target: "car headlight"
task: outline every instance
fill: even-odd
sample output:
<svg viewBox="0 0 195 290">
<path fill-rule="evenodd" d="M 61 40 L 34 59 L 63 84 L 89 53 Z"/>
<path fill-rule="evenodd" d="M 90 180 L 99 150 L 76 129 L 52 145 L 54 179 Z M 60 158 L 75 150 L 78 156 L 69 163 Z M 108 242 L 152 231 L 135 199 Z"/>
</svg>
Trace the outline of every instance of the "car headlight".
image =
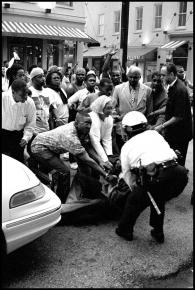
<svg viewBox="0 0 195 290">
<path fill-rule="evenodd" d="M 41 198 L 45 195 L 45 189 L 44 187 L 40 182 L 39 185 L 34 187 L 17 193 L 12 196 L 10 200 L 9 207 L 10 208 L 14 208 L 28 203 L 32 202 Z"/>
</svg>

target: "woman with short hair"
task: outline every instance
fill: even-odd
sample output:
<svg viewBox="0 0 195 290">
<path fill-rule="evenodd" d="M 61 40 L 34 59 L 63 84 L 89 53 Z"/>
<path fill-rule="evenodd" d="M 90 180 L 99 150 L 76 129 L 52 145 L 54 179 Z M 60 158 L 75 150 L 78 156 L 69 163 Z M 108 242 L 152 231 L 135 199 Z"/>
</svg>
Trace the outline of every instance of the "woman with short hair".
<svg viewBox="0 0 195 290">
<path fill-rule="evenodd" d="M 52 70 L 47 74 L 46 81 L 46 87 L 44 91 L 44 95 L 49 97 L 50 103 L 50 129 L 52 129 L 59 126 L 64 125 L 68 123 L 69 112 L 67 102 L 67 97 L 66 93 L 61 86 L 62 77 L 61 73 L 57 70 Z"/>
</svg>

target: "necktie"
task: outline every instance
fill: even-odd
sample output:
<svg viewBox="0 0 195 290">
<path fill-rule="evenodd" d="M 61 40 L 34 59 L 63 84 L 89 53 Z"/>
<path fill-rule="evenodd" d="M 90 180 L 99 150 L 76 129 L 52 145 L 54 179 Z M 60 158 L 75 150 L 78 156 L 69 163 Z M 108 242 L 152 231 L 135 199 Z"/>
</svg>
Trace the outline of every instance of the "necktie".
<svg viewBox="0 0 195 290">
<path fill-rule="evenodd" d="M 132 89 L 131 92 L 131 103 L 133 106 L 135 99 L 135 90 Z"/>
</svg>

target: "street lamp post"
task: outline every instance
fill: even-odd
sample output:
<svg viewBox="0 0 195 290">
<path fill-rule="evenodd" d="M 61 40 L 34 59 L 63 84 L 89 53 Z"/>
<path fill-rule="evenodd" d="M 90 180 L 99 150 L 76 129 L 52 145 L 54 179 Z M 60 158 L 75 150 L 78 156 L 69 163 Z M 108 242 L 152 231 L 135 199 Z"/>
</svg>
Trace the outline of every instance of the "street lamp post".
<svg viewBox="0 0 195 290">
<path fill-rule="evenodd" d="M 121 22 L 121 36 L 120 47 L 122 50 L 122 66 L 126 72 L 127 53 L 128 45 L 128 34 L 129 16 L 129 2 L 123 1 L 125 2 L 122 2 Z"/>
</svg>

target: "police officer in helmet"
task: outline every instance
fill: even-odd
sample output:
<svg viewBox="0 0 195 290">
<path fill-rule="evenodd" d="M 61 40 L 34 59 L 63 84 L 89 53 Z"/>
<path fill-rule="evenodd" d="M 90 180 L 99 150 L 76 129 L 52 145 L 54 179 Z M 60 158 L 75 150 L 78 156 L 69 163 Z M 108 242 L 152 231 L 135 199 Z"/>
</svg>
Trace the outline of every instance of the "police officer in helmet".
<svg viewBox="0 0 195 290">
<path fill-rule="evenodd" d="M 165 202 L 181 194 L 185 187 L 188 181 L 187 172 L 185 168 L 178 164 L 176 154 L 162 136 L 156 130 L 147 130 L 147 119 L 141 112 L 135 111 L 131 111 L 125 115 L 122 121 L 123 135 L 126 142 L 123 146 L 121 152 L 121 160 L 122 174 L 123 178 L 131 190 L 130 194 L 128 195 L 124 209 L 116 230 L 116 234 L 130 241 L 133 240 L 133 232 L 134 226 L 138 217 L 144 209 L 150 206 L 150 224 L 152 228 L 151 233 L 152 237 L 159 243 L 164 243 L 164 234 L 163 229 L 165 210 Z"/>
</svg>

